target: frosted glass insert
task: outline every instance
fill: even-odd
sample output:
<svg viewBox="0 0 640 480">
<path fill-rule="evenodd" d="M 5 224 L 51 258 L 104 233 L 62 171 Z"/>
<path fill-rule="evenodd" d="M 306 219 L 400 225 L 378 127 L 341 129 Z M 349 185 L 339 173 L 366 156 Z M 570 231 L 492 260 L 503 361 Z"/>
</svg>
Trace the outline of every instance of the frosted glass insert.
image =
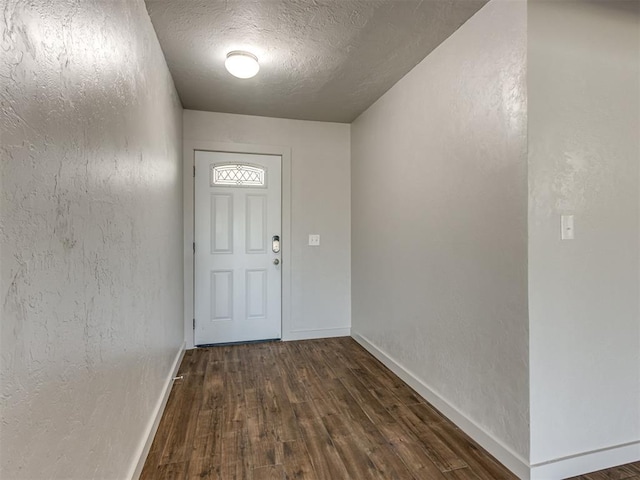
<svg viewBox="0 0 640 480">
<path fill-rule="evenodd" d="M 261 167 L 244 164 L 226 164 L 224 165 L 214 165 L 212 169 L 211 185 L 248 186 L 265 186 L 265 169 Z"/>
</svg>

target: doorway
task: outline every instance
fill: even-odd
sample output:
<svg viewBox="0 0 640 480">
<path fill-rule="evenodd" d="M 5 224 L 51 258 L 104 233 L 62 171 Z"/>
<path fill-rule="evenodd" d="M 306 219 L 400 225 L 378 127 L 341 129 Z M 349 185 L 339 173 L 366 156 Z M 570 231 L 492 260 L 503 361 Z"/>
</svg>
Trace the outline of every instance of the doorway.
<svg viewBox="0 0 640 480">
<path fill-rule="evenodd" d="M 195 151 L 194 236 L 194 345 L 205 345 L 282 338 L 281 294 L 282 290 L 281 260 L 282 196 L 281 180 L 282 156 L 205 151 Z"/>
</svg>

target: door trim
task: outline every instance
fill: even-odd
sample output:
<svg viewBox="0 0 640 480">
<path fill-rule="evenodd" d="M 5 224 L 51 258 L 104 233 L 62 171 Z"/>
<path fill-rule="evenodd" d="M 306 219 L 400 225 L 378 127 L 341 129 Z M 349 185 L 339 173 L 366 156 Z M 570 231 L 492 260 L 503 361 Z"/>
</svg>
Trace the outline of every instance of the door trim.
<svg viewBox="0 0 640 480">
<path fill-rule="evenodd" d="M 287 147 L 266 145 L 198 141 L 185 139 L 183 145 L 183 199 L 184 221 L 184 244 L 183 248 L 184 270 L 184 336 L 187 350 L 194 348 L 194 332 L 193 328 L 194 308 L 194 258 L 193 251 L 195 216 L 194 202 L 195 188 L 194 181 L 195 151 L 206 151 L 251 154 L 276 155 L 281 157 L 281 173 L 282 231 L 281 235 L 282 243 L 282 297 L 281 301 L 282 315 L 282 340 L 290 339 L 292 335 L 291 306 L 291 176 L 291 149 Z"/>
</svg>

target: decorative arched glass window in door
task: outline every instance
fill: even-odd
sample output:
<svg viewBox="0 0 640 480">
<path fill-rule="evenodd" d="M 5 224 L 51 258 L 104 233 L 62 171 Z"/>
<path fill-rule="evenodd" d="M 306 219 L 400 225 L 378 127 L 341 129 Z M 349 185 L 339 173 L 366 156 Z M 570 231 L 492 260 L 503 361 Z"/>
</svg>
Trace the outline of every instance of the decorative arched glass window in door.
<svg viewBox="0 0 640 480">
<path fill-rule="evenodd" d="M 252 187 L 265 187 L 266 173 L 264 168 L 259 166 L 247 164 L 214 164 L 211 169 L 211 186 L 229 186 Z"/>
</svg>

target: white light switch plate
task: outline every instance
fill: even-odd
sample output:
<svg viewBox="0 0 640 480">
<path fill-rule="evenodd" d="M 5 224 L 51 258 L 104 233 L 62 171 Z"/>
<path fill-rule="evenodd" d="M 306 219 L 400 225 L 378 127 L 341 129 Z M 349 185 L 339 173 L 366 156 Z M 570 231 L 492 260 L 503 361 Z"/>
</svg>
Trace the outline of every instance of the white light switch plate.
<svg viewBox="0 0 640 480">
<path fill-rule="evenodd" d="M 562 240 L 572 240 L 575 238 L 574 223 L 574 215 L 561 215 L 561 236 Z"/>
<path fill-rule="evenodd" d="M 308 245 L 311 246 L 319 246 L 320 244 L 320 235 L 318 234 L 310 234 L 309 237 Z"/>
</svg>

